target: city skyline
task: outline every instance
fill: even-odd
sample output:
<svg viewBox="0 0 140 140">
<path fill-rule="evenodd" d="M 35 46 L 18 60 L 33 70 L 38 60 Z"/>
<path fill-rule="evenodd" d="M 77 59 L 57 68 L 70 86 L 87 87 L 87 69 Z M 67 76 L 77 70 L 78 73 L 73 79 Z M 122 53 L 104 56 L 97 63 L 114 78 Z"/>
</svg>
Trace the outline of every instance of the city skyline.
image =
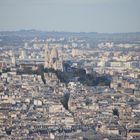
<svg viewBox="0 0 140 140">
<path fill-rule="evenodd" d="M 140 32 L 140 17 L 139 13 L 140 5 L 140 1 L 136 0 L 122 0 L 124 1 L 118 0 L 81 0 L 83 1 L 78 0 L 74 1 L 74 0 L 69 1 L 59 0 L 31 0 L 27 1 L 7 0 L 4 1 L 0 0 L 0 17 L 1 21 L 0 26 L 0 31 L 16 30 L 25 29 L 31 29 L 51 31 L 79 32 L 101 32 L 109 33 L 132 32 Z"/>
</svg>

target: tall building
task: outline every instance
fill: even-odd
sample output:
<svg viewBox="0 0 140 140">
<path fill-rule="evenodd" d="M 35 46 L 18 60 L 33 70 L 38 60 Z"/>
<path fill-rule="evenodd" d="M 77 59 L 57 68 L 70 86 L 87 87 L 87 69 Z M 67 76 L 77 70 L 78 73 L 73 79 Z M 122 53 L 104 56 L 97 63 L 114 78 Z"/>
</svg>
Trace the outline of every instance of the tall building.
<svg viewBox="0 0 140 140">
<path fill-rule="evenodd" d="M 60 59 L 59 60 L 59 56 L 58 51 L 56 47 L 53 47 L 50 51 L 49 49 L 48 42 L 45 46 L 45 60 L 44 67 L 47 68 L 52 68 L 56 70 L 58 69 L 60 70 L 64 69 L 63 68 L 62 62 L 63 63 L 62 61 L 64 60 Z"/>
<path fill-rule="evenodd" d="M 50 58 L 50 53 L 49 48 L 47 43 L 45 46 L 45 58 L 44 63 L 45 61 L 44 66 L 45 68 L 49 68 Z"/>
<path fill-rule="evenodd" d="M 16 65 L 16 61 L 15 56 L 12 56 L 11 59 L 12 64 L 15 66 Z"/>
<path fill-rule="evenodd" d="M 25 50 L 21 50 L 20 58 L 23 59 L 27 58 L 26 57 L 26 51 Z"/>
</svg>

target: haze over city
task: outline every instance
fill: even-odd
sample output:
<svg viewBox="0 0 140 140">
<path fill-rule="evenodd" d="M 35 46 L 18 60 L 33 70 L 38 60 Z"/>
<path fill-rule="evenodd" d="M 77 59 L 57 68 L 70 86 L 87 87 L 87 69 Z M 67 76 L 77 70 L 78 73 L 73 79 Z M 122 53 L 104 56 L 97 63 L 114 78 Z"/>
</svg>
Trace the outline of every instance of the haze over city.
<svg viewBox="0 0 140 140">
<path fill-rule="evenodd" d="M 0 0 L 0 140 L 140 140 L 140 13 L 140 0 Z"/>
<path fill-rule="evenodd" d="M 33 29 L 49 31 L 60 31 L 81 32 L 105 32 L 109 33 L 116 32 L 136 32 L 140 31 L 140 1 L 138 0 L 0 0 L 0 30 L 3 31 L 12 30 L 29 29 Z"/>
</svg>

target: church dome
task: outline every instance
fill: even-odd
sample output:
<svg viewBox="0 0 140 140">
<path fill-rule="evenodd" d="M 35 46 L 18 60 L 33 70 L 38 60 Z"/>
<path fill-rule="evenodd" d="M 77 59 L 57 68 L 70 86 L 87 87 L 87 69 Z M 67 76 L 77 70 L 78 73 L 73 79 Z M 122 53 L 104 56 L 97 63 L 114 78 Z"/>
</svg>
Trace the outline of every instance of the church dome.
<svg viewBox="0 0 140 140">
<path fill-rule="evenodd" d="M 51 59 L 55 58 L 58 59 L 58 52 L 57 48 L 53 48 L 51 51 L 51 56 L 50 54 Z"/>
</svg>

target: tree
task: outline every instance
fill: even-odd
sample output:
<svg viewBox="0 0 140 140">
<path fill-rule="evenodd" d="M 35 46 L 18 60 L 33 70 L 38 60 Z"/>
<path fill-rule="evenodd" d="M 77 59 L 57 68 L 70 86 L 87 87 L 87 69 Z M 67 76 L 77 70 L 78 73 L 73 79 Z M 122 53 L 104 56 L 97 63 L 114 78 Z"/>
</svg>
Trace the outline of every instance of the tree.
<svg viewBox="0 0 140 140">
<path fill-rule="evenodd" d="M 113 109 L 113 115 L 115 115 L 119 117 L 119 113 L 118 109 L 114 108 L 116 109 Z"/>
<path fill-rule="evenodd" d="M 92 103 L 92 99 L 88 98 L 86 98 L 85 102 L 86 106 L 88 106 L 89 109 L 89 105 L 93 104 Z"/>
<path fill-rule="evenodd" d="M 69 99 L 70 95 L 69 93 L 65 93 L 60 101 L 65 109 L 68 110 L 69 109 L 68 104 Z"/>
</svg>

